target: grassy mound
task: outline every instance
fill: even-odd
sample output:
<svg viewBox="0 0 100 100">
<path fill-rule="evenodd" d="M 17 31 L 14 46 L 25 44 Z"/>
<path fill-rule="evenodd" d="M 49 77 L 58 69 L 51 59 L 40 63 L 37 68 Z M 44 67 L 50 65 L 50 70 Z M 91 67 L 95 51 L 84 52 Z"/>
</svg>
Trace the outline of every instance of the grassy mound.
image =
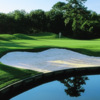
<svg viewBox="0 0 100 100">
<path fill-rule="evenodd" d="M 17 40 L 24 39 L 28 40 L 41 39 L 39 38 L 44 39 L 49 39 L 53 38 L 51 39 L 55 38 L 53 39 L 58 38 L 58 35 L 53 33 L 47 32 L 42 32 L 40 33 L 30 34 L 28 35 L 19 33 L 13 34 L 0 34 L 0 40 L 7 40 L 5 41 L 13 40 Z"/>
<path fill-rule="evenodd" d="M 48 39 L 52 39 L 55 38 L 53 39 L 58 38 L 58 34 L 56 34 L 48 32 L 41 32 L 39 33 L 33 34 L 33 37 L 37 38 Z"/>
<path fill-rule="evenodd" d="M 16 38 L 12 35 L 10 34 L 0 34 L 0 41 L 3 40 L 11 40 Z"/>
<path fill-rule="evenodd" d="M 26 39 L 32 39 L 34 38 L 27 35 L 18 33 L 16 34 L 0 34 L 0 40 L 7 40 L 5 41 L 13 40 Z"/>
</svg>

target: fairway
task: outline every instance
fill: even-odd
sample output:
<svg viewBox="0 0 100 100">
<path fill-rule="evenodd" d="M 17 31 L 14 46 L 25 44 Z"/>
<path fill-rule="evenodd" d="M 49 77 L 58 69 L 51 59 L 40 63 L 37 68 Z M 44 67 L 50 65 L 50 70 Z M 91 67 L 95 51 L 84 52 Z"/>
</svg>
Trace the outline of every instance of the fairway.
<svg viewBox="0 0 100 100">
<path fill-rule="evenodd" d="M 34 49 L 38 49 L 45 48 L 43 49 L 50 48 L 54 48 L 52 47 L 56 48 L 54 47 L 59 48 L 64 48 L 74 50 L 74 51 L 89 55 L 94 56 L 100 56 L 100 41 L 99 39 L 95 40 L 77 40 L 71 39 L 65 38 L 67 39 L 63 38 L 65 39 L 44 39 L 28 40 L 24 40 L 26 39 L 20 40 L 16 40 L 4 41 L 0 41 L 0 56 L 2 56 L 2 54 L 12 50 L 14 51 L 18 50 L 18 51 L 26 49 L 24 50 L 26 51 L 30 51 L 31 48 L 31 50 Z"/>
</svg>

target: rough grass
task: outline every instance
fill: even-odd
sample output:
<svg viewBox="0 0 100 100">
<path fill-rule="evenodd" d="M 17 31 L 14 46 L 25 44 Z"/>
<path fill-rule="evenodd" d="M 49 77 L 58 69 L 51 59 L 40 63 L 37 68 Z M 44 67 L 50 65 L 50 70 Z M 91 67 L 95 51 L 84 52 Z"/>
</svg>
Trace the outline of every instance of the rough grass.
<svg viewBox="0 0 100 100">
<path fill-rule="evenodd" d="M 0 35 L 0 57 L 4 55 L 5 53 L 13 51 L 32 51 L 30 52 L 34 51 L 36 52 L 44 50 L 50 48 L 62 48 L 69 49 L 85 54 L 93 56 L 100 56 L 100 39 L 90 40 L 76 40 L 67 38 L 63 38 L 59 39 L 58 36 L 58 35 L 51 33 L 40 33 L 42 34 L 38 34 L 32 35 L 34 34 L 29 35 L 19 34 L 12 34 L 14 35 L 6 34 Z M 11 83 L 19 80 L 30 76 L 33 75 L 38 74 L 37 72 L 26 70 L 19 69 L 7 66 L 0 63 L 0 88 L 5 86 Z"/>
</svg>

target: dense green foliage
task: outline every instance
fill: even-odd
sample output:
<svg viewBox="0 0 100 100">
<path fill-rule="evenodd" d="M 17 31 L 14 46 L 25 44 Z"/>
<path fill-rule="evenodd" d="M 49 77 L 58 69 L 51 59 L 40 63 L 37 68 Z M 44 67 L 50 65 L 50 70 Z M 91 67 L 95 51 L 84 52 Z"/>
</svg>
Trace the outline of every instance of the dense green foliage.
<svg viewBox="0 0 100 100">
<path fill-rule="evenodd" d="M 24 10 L 18 11 L 20 10 L 16 10 L 12 12 L 7 14 L 1 13 L 0 14 L 0 34 L 5 34 L 9 33 L 11 34 L 18 33 L 31 34 L 39 32 L 52 32 L 58 34 L 60 31 L 65 36 L 73 38 L 85 39 L 98 38 L 100 37 L 100 15 L 95 12 L 87 10 L 87 9 L 84 5 L 84 3 L 87 1 L 85 0 L 65 0 L 68 2 L 59 2 L 54 5 L 50 11 L 46 12 L 42 11 L 44 10 L 39 10 L 31 11 L 30 13 L 26 13 Z"/>
</svg>

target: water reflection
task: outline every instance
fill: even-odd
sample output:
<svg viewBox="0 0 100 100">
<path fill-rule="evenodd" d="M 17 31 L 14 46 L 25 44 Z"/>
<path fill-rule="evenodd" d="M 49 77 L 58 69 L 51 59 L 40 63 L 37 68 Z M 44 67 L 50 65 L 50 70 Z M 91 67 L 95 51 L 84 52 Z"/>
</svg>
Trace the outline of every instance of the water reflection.
<svg viewBox="0 0 100 100">
<path fill-rule="evenodd" d="M 84 93 L 85 90 L 83 86 L 81 85 L 86 85 L 86 80 L 89 80 L 88 77 L 84 76 L 75 76 L 77 77 L 73 77 L 61 80 L 59 81 L 62 83 L 68 88 L 66 89 L 65 90 L 66 94 L 72 97 L 76 97 L 81 96 L 81 93 Z"/>
<path fill-rule="evenodd" d="M 100 75 L 93 75 L 89 76 L 80 76 L 67 78 L 63 77 L 65 78 L 59 81 L 55 81 L 57 80 L 50 82 L 46 83 L 34 88 L 23 93 L 9 100 L 34 100 L 32 99 L 37 100 L 100 100 Z"/>
</svg>

